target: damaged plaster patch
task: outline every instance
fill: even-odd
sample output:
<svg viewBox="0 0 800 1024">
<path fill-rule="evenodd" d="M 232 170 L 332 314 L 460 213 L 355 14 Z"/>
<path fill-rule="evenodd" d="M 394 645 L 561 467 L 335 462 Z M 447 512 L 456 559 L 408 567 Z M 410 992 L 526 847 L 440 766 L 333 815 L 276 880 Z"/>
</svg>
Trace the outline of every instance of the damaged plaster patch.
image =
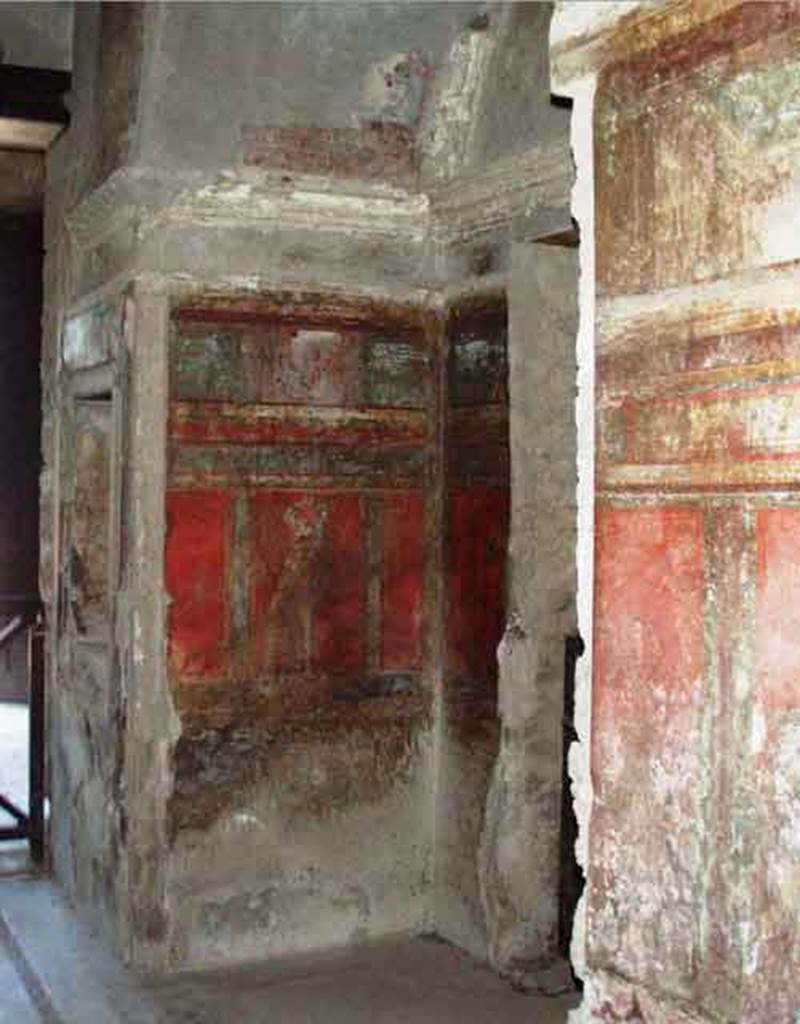
<svg viewBox="0 0 800 1024">
<path fill-rule="evenodd" d="M 579 323 L 576 341 L 577 373 L 577 392 L 575 402 L 578 477 L 576 490 L 577 508 L 577 606 L 578 630 L 585 643 L 584 654 L 577 665 L 575 684 L 575 727 L 579 738 L 568 750 L 568 771 L 574 810 L 579 828 L 575 851 L 578 864 L 587 876 L 589 861 L 589 827 L 593 797 L 590 754 L 593 659 L 594 584 L 595 440 L 595 252 L 593 124 L 596 78 L 590 77 L 564 88 L 563 93 L 572 97 L 571 141 L 576 173 L 571 202 L 572 214 L 581 231 L 579 293 Z M 587 893 L 585 889 L 575 915 L 570 953 L 574 970 L 578 976 L 587 979 L 586 951 L 587 933 Z M 570 1013 L 571 1024 L 579 1024 L 587 1019 L 585 1008 L 592 1002 L 587 993 L 582 1006 Z"/>
<path fill-rule="evenodd" d="M 420 145 L 424 160 L 434 168 L 438 180 L 449 180 L 469 164 L 469 157 L 473 150 L 475 133 L 477 126 L 474 113 L 496 46 L 492 30 L 465 32 L 454 41 L 446 66 L 447 70 L 441 73 L 436 94 L 432 98 L 431 109 L 436 115 L 423 128 Z"/>
<path fill-rule="evenodd" d="M 424 92 L 426 79 L 430 72 L 426 58 L 416 50 L 408 53 L 395 53 L 387 56 L 370 67 L 364 77 L 361 92 L 361 116 L 364 120 L 384 121 L 411 125 L 415 123 L 419 114 Z"/>
<path fill-rule="evenodd" d="M 777 887 L 788 894 L 787 905 L 795 903 L 800 892 L 800 722 L 786 724 L 781 731 L 772 756 L 774 771 L 775 809 L 777 818 L 778 846 L 785 854 L 785 858 L 777 857 L 770 860 L 770 873 Z"/>
</svg>

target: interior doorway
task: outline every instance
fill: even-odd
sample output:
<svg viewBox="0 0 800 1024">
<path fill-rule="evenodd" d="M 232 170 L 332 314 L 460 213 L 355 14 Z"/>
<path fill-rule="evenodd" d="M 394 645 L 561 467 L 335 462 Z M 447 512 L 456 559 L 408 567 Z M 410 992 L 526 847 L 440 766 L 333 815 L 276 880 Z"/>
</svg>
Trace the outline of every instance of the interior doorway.
<svg viewBox="0 0 800 1024">
<path fill-rule="evenodd" d="M 40 369 L 43 253 L 41 201 L 37 199 L 28 206 L 0 209 L 0 445 L 0 841 L 27 841 L 33 861 L 41 861 L 44 851 L 44 716 L 42 628 L 38 582 L 39 540 L 39 493 L 41 413 Z"/>
</svg>

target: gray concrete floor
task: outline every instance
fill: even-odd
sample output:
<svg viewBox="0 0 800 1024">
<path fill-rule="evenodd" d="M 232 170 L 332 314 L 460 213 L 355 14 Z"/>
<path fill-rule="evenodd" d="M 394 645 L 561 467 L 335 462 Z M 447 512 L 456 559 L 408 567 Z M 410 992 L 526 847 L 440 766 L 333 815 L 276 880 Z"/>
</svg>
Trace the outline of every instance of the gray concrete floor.
<svg viewBox="0 0 800 1024">
<path fill-rule="evenodd" d="M 447 944 L 429 938 L 400 938 L 381 941 L 346 951 L 335 951 L 224 971 L 176 974 L 158 978 L 133 978 L 109 953 L 104 944 L 75 918 L 54 886 L 44 879 L 0 880 L 0 1024 L 304 1024 L 524 1024 L 564 1024 L 573 997 L 544 998 L 519 994 L 485 967 Z"/>
<path fill-rule="evenodd" d="M 16 968 L 7 945 L 0 939 L 0 1024 L 41 1024 L 42 1020 Z"/>
<path fill-rule="evenodd" d="M 562 1024 L 573 1001 L 562 997 L 547 999 L 518 994 L 483 966 L 449 946 L 431 939 L 409 938 L 383 941 L 345 953 L 305 959 L 281 965 L 170 979 L 149 989 L 169 1024 L 302 1024 L 471 1024 Z"/>
</svg>

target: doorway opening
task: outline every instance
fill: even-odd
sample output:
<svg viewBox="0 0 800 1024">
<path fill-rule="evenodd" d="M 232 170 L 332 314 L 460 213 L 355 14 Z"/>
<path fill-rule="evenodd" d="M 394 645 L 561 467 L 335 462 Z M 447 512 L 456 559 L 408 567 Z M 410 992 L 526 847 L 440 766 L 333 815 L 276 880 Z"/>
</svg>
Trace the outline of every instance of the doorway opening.
<svg viewBox="0 0 800 1024">
<path fill-rule="evenodd" d="M 44 855 L 44 681 L 42 620 L 38 584 L 39 536 L 39 493 L 41 413 L 40 367 L 42 292 L 42 206 L 38 199 L 29 207 L 0 209 L 0 390 L 0 624 L 0 840 L 17 845 L 27 843 L 32 861 L 40 862 Z M 8 163 L 35 182 L 37 174 L 31 167 L 42 158 L 32 154 L 12 154 Z M 19 862 L 12 854 L 9 865 Z"/>
</svg>

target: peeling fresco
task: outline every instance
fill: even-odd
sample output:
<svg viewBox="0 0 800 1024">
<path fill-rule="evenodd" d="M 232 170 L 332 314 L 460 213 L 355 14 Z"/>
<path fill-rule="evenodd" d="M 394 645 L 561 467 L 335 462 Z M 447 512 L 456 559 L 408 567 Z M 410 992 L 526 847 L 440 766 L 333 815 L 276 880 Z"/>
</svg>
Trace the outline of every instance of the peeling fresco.
<svg viewBox="0 0 800 1024">
<path fill-rule="evenodd" d="M 798 389 L 800 382 L 797 302 L 782 291 L 797 275 L 796 209 L 798 30 L 795 4 L 744 4 L 678 31 L 695 12 L 683 11 L 657 47 L 647 47 L 648 29 L 621 29 L 599 81 L 595 123 L 597 228 L 597 483 L 594 694 L 592 714 L 594 806 L 589 827 L 590 857 L 584 1019 L 662 1021 L 734 1020 L 743 1024 L 795 1024 L 798 1014 L 800 888 L 798 884 L 798 618 Z"/>
<path fill-rule="evenodd" d="M 85 312 L 70 318 L 65 325 L 62 337 L 61 357 L 65 366 L 72 370 L 91 367 L 106 361 L 114 355 L 121 322 L 121 309 L 118 301 L 94 305 Z"/>
<path fill-rule="evenodd" d="M 793 1020 L 799 1008 L 795 985 L 800 974 L 800 925 L 797 918 L 800 899 L 800 689 L 798 685 L 800 662 L 800 507 L 760 509 L 757 518 L 756 666 L 758 679 L 750 742 L 755 778 L 753 809 L 752 862 L 754 937 L 749 947 L 744 982 L 744 1020 Z"/>
<path fill-rule="evenodd" d="M 703 569 L 702 514 L 695 507 L 617 508 L 600 508 L 597 525 L 596 679 L 592 714 L 595 803 L 592 831 L 590 946 L 593 966 L 612 967 L 680 993 L 694 973 L 698 943 L 696 907 L 703 857 L 696 823 L 702 811 L 695 779 L 701 773 L 698 750 L 703 698 Z M 658 877 L 658 887 L 647 884 Z"/>
<path fill-rule="evenodd" d="M 69 563 L 69 593 L 70 609 L 79 633 L 96 633 L 108 624 L 110 612 L 110 548 L 111 470 L 111 403 L 79 402 L 75 410 L 74 456 L 75 472 L 74 495 L 71 510 Z"/>
<path fill-rule="evenodd" d="M 53 737 L 50 759 L 51 800 L 50 847 L 54 873 L 73 900 L 85 907 L 108 938 L 118 926 L 117 914 L 126 903 L 121 883 L 126 847 L 124 792 L 125 728 L 126 717 L 123 656 L 116 634 L 119 576 L 122 560 L 118 523 L 121 493 L 115 467 L 121 441 L 117 400 L 111 391 L 91 383 L 98 364 L 118 363 L 122 341 L 121 301 L 110 301 L 66 320 L 62 336 L 59 412 L 61 419 L 59 473 L 58 584 L 51 652 L 54 684 L 49 690 L 48 725 Z"/>
<path fill-rule="evenodd" d="M 352 128 L 326 128 L 302 126 L 243 125 L 242 130 L 244 164 L 296 173 L 310 173 L 348 178 L 406 180 L 413 176 L 415 169 L 416 130 L 414 126 L 395 121 L 375 118 Z"/>
<path fill-rule="evenodd" d="M 154 34 L 147 17 L 76 7 L 74 117 L 51 156 L 47 222 L 44 478 L 45 522 L 60 520 L 60 372 L 129 359 L 130 379 L 119 380 L 124 444 L 112 460 L 129 560 L 114 593 L 124 703 L 116 723 L 89 723 L 93 738 L 82 743 L 83 713 L 64 703 L 53 729 L 54 774 L 67 765 L 54 805 L 65 812 L 60 868 L 74 855 L 103 886 L 86 837 L 97 813 L 119 814 L 126 838 L 118 873 L 120 906 L 107 914 L 125 956 L 144 969 L 220 964 L 361 941 L 382 933 L 441 928 L 482 958 L 488 950 L 476 859 L 498 734 L 494 646 L 502 629 L 509 461 L 503 289 L 508 281 L 513 235 L 541 206 L 564 205 L 571 176 L 566 111 L 550 105 L 546 45 L 550 4 L 502 5 L 489 11 L 470 5 L 247 5 L 235 19 L 222 5 L 164 7 Z M 82 754 L 118 729 L 120 800 L 97 790 L 97 761 Z M 439 773 L 449 779 L 444 809 L 452 857 L 434 878 Z M 119 319 L 99 312 L 120 281 L 131 286 L 124 344 L 117 353 Z M 82 671 L 81 703 L 102 702 L 103 665 Z M 97 306 L 62 352 L 60 330 L 72 311 Z M 452 369 L 446 365 L 448 303 L 458 306 L 448 327 L 457 344 Z M 46 524 L 43 576 L 60 555 Z M 536 827 L 528 818 L 509 848 L 522 850 Z M 453 643 L 466 649 L 447 651 L 446 605 L 453 599 Z M 95 100 L 109 86 L 116 101 L 96 117 Z M 514 790 L 523 801 L 530 778 L 517 775 Z M 447 372 L 459 402 L 445 407 Z"/>
<path fill-rule="evenodd" d="M 605 72 L 596 112 L 596 130 L 601 156 L 597 164 L 597 193 L 607 198 L 598 208 L 597 280 L 601 292 L 608 294 L 624 294 L 717 277 L 748 267 L 767 264 L 779 258 L 769 231 L 764 231 L 764 211 L 795 190 L 791 168 L 800 143 L 800 118 L 797 113 L 800 64 L 789 59 L 798 37 L 787 4 L 746 4 L 702 28 L 683 46 L 672 40 L 663 50 L 618 63 Z M 797 241 L 786 235 L 781 258 L 798 258 L 800 251 Z M 784 33 L 765 40 L 764 34 L 783 29 Z M 658 131 L 647 130 L 656 121 Z"/>
</svg>

